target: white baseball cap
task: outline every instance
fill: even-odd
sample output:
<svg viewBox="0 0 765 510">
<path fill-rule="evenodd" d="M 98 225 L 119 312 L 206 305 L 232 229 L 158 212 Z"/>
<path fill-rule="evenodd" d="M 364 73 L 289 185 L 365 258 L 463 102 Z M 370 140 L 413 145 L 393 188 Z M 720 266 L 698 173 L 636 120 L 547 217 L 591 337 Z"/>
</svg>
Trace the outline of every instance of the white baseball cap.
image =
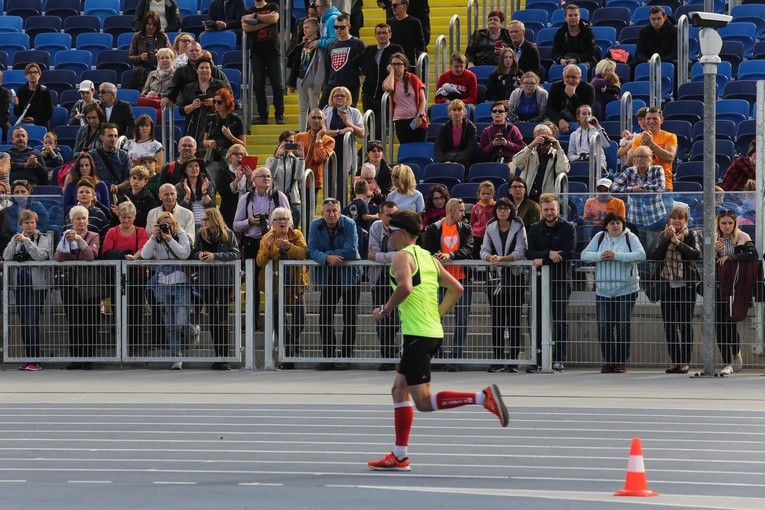
<svg viewBox="0 0 765 510">
<path fill-rule="evenodd" d="M 95 90 L 95 87 L 93 82 L 89 80 L 83 80 L 80 84 L 79 89 L 78 89 L 80 92 L 85 91 Z"/>
<path fill-rule="evenodd" d="M 613 183 L 610 179 L 606 178 L 602 178 L 597 181 L 596 186 L 597 187 L 604 186 L 610 189 Z"/>
</svg>

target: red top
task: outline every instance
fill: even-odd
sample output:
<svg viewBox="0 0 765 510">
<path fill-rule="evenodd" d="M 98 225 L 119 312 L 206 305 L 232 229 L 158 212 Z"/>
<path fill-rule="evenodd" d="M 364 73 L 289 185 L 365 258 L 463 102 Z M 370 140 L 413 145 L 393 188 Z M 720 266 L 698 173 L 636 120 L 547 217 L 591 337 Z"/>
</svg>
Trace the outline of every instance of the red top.
<svg viewBox="0 0 765 510">
<path fill-rule="evenodd" d="M 134 233 L 129 236 L 124 236 L 120 231 L 120 227 L 116 226 L 108 230 L 101 248 L 102 254 L 109 250 L 128 250 L 135 253 L 140 251 L 148 240 L 148 234 L 146 229 L 135 227 Z"/>
</svg>

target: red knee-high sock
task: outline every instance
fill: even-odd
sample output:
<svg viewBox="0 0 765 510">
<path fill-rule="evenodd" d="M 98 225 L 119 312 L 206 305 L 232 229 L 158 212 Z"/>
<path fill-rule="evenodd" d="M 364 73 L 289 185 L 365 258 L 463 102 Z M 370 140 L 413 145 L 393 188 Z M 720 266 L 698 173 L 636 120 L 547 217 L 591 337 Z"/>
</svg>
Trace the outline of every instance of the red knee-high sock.
<svg viewBox="0 0 765 510">
<path fill-rule="evenodd" d="M 432 399 L 432 403 L 435 403 L 434 410 L 440 410 L 453 408 L 468 405 L 472 405 L 476 403 L 476 393 L 472 392 L 440 391 L 436 394 L 434 399 Z"/>
<path fill-rule="evenodd" d="M 394 414 L 395 436 L 395 445 L 404 447 L 408 446 L 409 437 L 413 421 L 414 415 L 413 406 L 411 401 L 405 401 L 407 402 L 394 403 Z"/>
</svg>

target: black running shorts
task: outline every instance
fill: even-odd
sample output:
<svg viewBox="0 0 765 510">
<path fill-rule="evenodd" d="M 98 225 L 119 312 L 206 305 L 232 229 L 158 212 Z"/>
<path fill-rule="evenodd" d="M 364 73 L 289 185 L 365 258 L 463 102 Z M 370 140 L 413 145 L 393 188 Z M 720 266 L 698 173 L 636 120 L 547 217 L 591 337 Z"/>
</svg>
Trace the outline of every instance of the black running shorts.
<svg viewBox="0 0 765 510">
<path fill-rule="evenodd" d="M 403 335 L 403 353 L 399 364 L 398 373 L 404 375 L 408 386 L 412 386 L 431 382 L 431 376 L 430 361 L 442 344 L 442 338 L 433 338 L 410 335 Z"/>
</svg>

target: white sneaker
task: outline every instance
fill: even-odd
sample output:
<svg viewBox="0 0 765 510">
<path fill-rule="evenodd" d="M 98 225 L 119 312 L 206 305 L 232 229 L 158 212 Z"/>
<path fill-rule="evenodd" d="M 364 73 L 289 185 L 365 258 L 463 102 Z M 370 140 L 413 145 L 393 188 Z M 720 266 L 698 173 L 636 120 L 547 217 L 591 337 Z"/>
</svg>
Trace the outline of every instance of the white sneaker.
<svg viewBox="0 0 765 510">
<path fill-rule="evenodd" d="M 182 370 L 182 362 L 178 361 L 179 362 L 174 362 L 171 367 L 171 370 Z"/>
<path fill-rule="evenodd" d="M 730 375 L 732 374 L 734 370 L 732 366 L 733 365 L 727 365 L 720 371 L 720 375 L 724 375 L 725 376 Z"/>
<path fill-rule="evenodd" d="M 733 355 L 732 363 L 732 367 L 733 371 L 737 373 L 741 371 L 743 367 L 743 362 L 741 352 L 739 351 L 734 357 Z"/>
</svg>

